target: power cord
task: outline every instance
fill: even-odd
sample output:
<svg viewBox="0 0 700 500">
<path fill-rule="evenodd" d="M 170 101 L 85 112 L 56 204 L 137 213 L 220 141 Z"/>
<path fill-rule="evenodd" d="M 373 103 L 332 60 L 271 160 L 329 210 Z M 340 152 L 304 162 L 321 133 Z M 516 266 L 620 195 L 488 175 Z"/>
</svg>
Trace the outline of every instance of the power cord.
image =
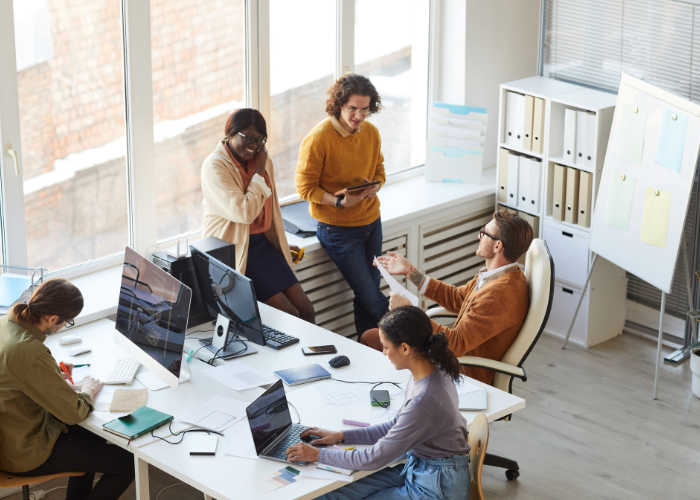
<svg viewBox="0 0 700 500">
<path fill-rule="evenodd" d="M 151 436 L 165 442 L 169 444 L 176 445 L 182 443 L 185 434 L 195 432 L 205 432 L 208 434 L 216 434 L 223 437 L 224 434 L 214 431 L 206 429 L 191 429 L 182 431 L 178 433 L 173 432 L 171 426 L 172 421 L 171 421 L 168 428 L 172 436 L 175 437 L 182 436 L 179 442 L 173 442 L 169 441 L 165 438 L 155 435 L 153 429 L 151 432 Z"/>
<path fill-rule="evenodd" d="M 388 402 L 384 403 L 379 401 L 374 397 L 373 392 L 375 388 L 381 385 L 386 384 L 391 384 L 402 390 L 404 389 L 397 383 L 389 381 L 380 382 L 354 381 L 348 381 L 337 379 L 332 377 L 329 379 L 336 381 L 344 383 L 353 384 L 375 384 L 370 391 L 370 395 L 372 399 L 372 402 L 376 403 L 376 405 L 386 409 L 391 404 Z"/>
<path fill-rule="evenodd" d="M 160 490 L 156 496 L 155 500 L 159 500 L 159 499 L 161 495 L 164 491 L 179 485 L 185 484 L 184 482 L 180 482 L 166 487 Z"/>
</svg>

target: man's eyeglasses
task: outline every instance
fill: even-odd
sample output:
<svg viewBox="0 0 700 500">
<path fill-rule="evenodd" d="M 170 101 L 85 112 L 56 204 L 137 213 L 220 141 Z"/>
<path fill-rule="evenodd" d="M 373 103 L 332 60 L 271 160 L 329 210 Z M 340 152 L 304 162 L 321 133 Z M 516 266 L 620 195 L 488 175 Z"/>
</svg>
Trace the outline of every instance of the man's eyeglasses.
<svg viewBox="0 0 700 500">
<path fill-rule="evenodd" d="M 482 228 L 479 233 L 479 239 L 481 239 L 484 237 L 482 236 L 487 236 L 492 239 L 496 241 L 501 241 L 500 239 L 488 233 Z"/>
<path fill-rule="evenodd" d="M 260 147 L 264 146 L 266 144 L 267 138 L 268 137 L 255 138 L 251 136 L 246 135 L 241 132 L 239 132 L 239 136 L 240 134 L 244 139 L 244 143 L 247 145 L 251 145 L 255 144 Z"/>
<path fill-rule="evenodd" d="M 369 115 L 370 111 L 369 109 L 362 109 L 362 110 L 352 107 L 348 108 L 344 108 L 351 113 L 359 113 L 363 116 L 365 116 L 365 117 Z"/>
</svg>

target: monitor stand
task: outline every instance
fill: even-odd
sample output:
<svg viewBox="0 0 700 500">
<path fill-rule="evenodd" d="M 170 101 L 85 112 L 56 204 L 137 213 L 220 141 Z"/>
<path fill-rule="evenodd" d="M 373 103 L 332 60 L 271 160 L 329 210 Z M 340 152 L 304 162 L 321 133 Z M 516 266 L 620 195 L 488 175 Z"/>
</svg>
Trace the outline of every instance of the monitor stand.
<svg viewBox="0 0 700 500">
<path fill-rule="evenodd" d="M 179 380 L 179 384 L 185 383 L 191 379 L 192 373 L 191 369 L 188 362 L 186 360 L 187 355 L 183 355 L 183 359 L 181 363 L 181 366 Z"/>
<path fill-rule="evenodd" d="M 223 315 L 219 314 L 217 318 L 214 334 L 212 339 L 201 339 L 199 342 L 215 355 L 218 353 L 218 358 L 229 359 L 236 357 L 243 356 L 257 352 L 257 349 L 253 346 L 251 342 L 244 342 L 241 340 L 229 340 L 236 335 L 236 322 L 231 320 Z"/>
</svg>

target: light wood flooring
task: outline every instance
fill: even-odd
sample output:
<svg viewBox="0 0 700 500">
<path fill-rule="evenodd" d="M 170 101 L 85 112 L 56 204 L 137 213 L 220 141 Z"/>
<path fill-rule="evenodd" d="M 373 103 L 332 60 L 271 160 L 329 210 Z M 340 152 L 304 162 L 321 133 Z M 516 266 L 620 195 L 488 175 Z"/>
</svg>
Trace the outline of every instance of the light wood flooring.
<svg viewBox="0 0 700 500">
<path fill-rule="evenodd" d="M 486 499 L 546 500 L 551 499 L 699 499 L 700 491 L 697 479 L 700 473 L 700 401 L 692 395 L 690 388 L 691 373 L 687 361 L 680 368 L 662 366 L 659 383 L 659 400 L 652 401 L 655 352 L 656 344 L 628 333 L 591 349 L 570 346 L 563 352 L 560 339 L 543 336 L 525 363 L 529 382 L 514 381 L 514 393 L 526 399 L 528 407 L 514 414 L 512 422 L 491 423 L 489 451 L 518 460 L 521 474 L 517 481 L 507 482 L 503 469 L 485 467 L 482 478 Z M 179 485 L 162 493 L 160 500 L 202 500 L 203 496 L 191 487 Z M 179 482 L 163 472 L 150 468 L 151 499 L 164 487 Z M 65 489 L 47 494 L 46 500 L 65 499 Z M 135 496 L 133 485 L 121 499 L 134 500 Z M 66 482 L 54 481 L 39 487 L 46 490 Z M 22 495 L 16 494 L 6 500 L 19 500 Z M 665 347 L 664 355 L 671 351 Z"/>
</svg>

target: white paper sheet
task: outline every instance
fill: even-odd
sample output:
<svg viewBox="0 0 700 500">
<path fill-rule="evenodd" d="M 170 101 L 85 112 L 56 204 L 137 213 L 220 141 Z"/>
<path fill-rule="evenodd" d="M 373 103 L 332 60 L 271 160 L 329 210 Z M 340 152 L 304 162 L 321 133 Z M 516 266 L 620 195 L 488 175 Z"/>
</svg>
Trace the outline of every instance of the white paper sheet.
<svg viewBox="0 0 700 500">
<path fill-rule="evenodd" d="M 252 388 L 275 383 L 278 379 L 263 372 L 259 371 L 252 368 L 242 361 L 234 361 L 217 367 L 205 369 L 202 372 L 223 384 L 237 391 L 247 390 Z"/>
<path fill-rule="evenodd" d="M 394 419 L 399 413 L 400 409 L 394 409 L 388 408 L 382 410 L 382 412 L 371 420 L 371 425 L 377 425 Z"/>
<path fill-rule="evenodd" d="M 325 404 L 327 405 L 344 406 L 356 403 L 365 403 L 371 401 L 370 392 L 373 386 L 372 384 L 349 384 L 338 382 L 329 382 L 317 386 L 317 389 L 321 395 Z M 392 397 L 401 394 L 401 389 L 391 384 L 383 384 L 377 387 L 377 390 L 387 390 Z"/>
<path fill-rule="evenodd" d="M 392 291 L 399 293 L 403 295 L 408 298 L 413 306 L 418 306 L 419 300 L 417 296 L 410 292 L 400 284 L 386 270 L 378 261 L 376 255 L 374 258 L 374 262 L 378 268 L 382 276 L 390 287 Z"/>
<path fill-rule="evenodd" d="M 206 403 L 190 413 L 179 418 L 180 421 L 185 422 L 214 431 L 221 432 L 246 416 L 246 403 L 217 395 Z"/>
<path fill-rule="evenodd" d="M 458 395 L 463 395 L 475 392 L 481 389 L 481 388 L 467 381 L 467 379 L 463 376 L 461 376 L 461 383 L 455 384 L 457 391 Z"/>
<path fill-rule="evenodd" d="M 150 371 L 139 373 L 136 375 L 136 379 L 140 382 L 147 388 L 151 391 L 157 391 L 169 387 L 169 386 L 158 377 Z"/>
<path fill-rule="evenodd" d="M 252 436 L 248 428 L 247 427 L 248 433 L 240 432 L 236 438 L 228 444 L 225 452 L 226 454 L 243 458 L 255 459 L 255 460 L 259 459 L 255 450 L 255 447 Z"/>
<path fill-rule="evenodd" d="M 311 466 L 301 467 L 299 468 L 301 476 L 305 477 L 335 481 L 352 482 L 354 479 L 354 474 L 350 475 L 346 475 L 333 472 L 326 470 L 319 469 Z"/>
</svg>

